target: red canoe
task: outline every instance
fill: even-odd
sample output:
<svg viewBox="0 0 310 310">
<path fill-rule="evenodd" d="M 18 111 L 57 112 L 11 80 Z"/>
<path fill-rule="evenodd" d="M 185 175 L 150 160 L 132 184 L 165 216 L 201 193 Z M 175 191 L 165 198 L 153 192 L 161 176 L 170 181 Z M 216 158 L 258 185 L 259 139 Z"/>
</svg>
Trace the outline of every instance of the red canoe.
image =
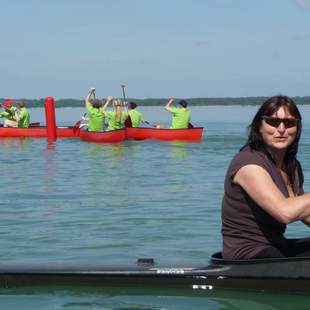
<svg viewBox="0 0 310 310">
<path fill-rule="evenodd" d="M 121 129 L 117 130 L 108 131 L 100 132 L 96 132 L 80 131 L 79 135 L 81 140 L 88 142 L 104 143 L 105 142 L 112 143 L 121 142 L 125 140 L 126 140 L 126 130 L 124 129 Z"/>
<path fill-rule="evenodd" d="M 169 140 L 197 141 L 202 140 L 203 127 L 199 127 L 184 129 L 168 129 L 148 128 L 144 128 L 136 127 L 138 128 L 127 127 L 126 130 L 127 139 L 138 140 L 150 139 Z"/>
<path fill-rule="evenodd" d="M 37 127 L 21 128 L 12 128 L 0 127 L 0 137 L 47 137 L 47 130 L 45 126 L 35 126 Z M 73 127 L 56 127 L 56 134 L 58 138 L 67 138 L 78 137 L 79 133 L 79 128 Z"/>
</svg>

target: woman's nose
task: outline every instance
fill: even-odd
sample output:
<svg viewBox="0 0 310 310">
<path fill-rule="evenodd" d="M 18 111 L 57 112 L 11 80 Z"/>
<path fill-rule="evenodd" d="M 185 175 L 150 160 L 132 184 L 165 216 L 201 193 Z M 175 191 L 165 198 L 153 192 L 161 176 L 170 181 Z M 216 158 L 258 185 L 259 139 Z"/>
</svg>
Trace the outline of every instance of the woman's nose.
<svg viewBox="0 0 310 310">
<path fill-rule="evenodd" d="M 277 129 L 279 132 L 283 132 L 287 129 L 286 128 L 283 122 L 281 122 L 279 126 L 278 125 Z"/>
</svg>

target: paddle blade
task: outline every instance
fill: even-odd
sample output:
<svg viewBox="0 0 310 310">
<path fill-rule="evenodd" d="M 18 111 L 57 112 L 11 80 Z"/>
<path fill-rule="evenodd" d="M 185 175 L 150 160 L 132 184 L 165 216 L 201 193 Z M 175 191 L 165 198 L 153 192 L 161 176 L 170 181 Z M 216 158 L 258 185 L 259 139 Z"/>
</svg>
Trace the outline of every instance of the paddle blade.
<svg viewBox="0 0 310 310">
<path fill-rule="evenodd" d="M 30 122 L 29 127 L 39 127 L 40 126 L 40 122 L 33 122 L 35 123 L 31 123 Z"/>
<path fill-rule="evenodd" d="M 73 128 L 73 132 L 75 132 L 79 130 L 80 128 L 81 120 L 80 120 L 76 122 Z"/>
<path fill-rule="evenodd" d="M 126 128 L 131 127 L 132 127 L 132 122 L 130 116 L 128 116 L 125 122 L 125 126 Z"/>
</svg>

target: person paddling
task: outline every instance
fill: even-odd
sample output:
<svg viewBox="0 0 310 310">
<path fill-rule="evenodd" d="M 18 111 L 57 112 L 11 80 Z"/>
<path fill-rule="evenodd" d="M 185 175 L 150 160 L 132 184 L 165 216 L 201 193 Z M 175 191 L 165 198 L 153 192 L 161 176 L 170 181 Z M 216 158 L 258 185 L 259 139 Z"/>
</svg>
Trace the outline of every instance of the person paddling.
<svg viewBox="0 0 310 310">
<path fill-rule="evenodd" d="M 13 105 L 13 99 L 6 99 L 1 105 L 1 106 L 4 110 L 4 111 L 0 113 L 0 117 L 3 118 L 4 118 L 4 122 L 3 127 L 18 127 L 18 123 L 17 118 L 18 118 L 16 109 Z"/>
<path fill-rule="evenodd" d="M 172 123 L 170 127 L 172 129 L 182 129 L 189 128 L 190 124 L 191 114 L 190 110 L 187 108 L 188 104 L 185 100 L 181 100 L 177 103 L 177 107 L 171 107 L 172 104 L 174 100 L 172 97 L 170 97 L 165 107 L 164 107 L 166 111 L 170 112 L 172 115 Z"/>
<path fill-rule="evenodd" d="M 17 105 L 19 112 L 17 115 L 18 127 L 21 128 L 28 128 L 30 123 L 30 115 L 28 110 L 26 109 L 25 104 L 23 100 L 21 100 L 17 102 Z"/>
<path fill-rule="evenodd" d="M 108 126 L 107 130 L 109 131 L 114 130 L 125 128 L 125 122 L 128 116 L 128 114 L 124 111 L 122 111 L 122 104 L 120 99 L 116 98 L 117 99 L 113 99 L 113 105 L 114 111 L 106 111 L 110 101 L 108 101 L 104 104 L 103 109 L 105 115 L 108 120 Z"/>
<path fill-rule="evenodd" d="M 128 116 L 131 122 L 131 126 L 129 127 L 139 127 L 144 121 L 142 113 L 137 110 L 136 109 L 137 105 L 136 103 L 131 101 L 131 102 L 128 103 Z M 126 121 L 127 123 L 127 120 Z"/>
<path fill-rule="evenodd" d="M 87 112 L 89 118 L 88 127 L 88 131 L 93 132 L 103 131 L 104 127 L 105 115 L 104 109 L 103 111 L 102 101 L 95 98 L 95 88 L 91 87 L 87 96 L 85 100 L 85 104 Z M 107 103 L 108 103 L 113 99 L 110 95 L 107 99 Z M 91 99 L 91 96 L 93 96 L 93 99 Z"/>
</svg>

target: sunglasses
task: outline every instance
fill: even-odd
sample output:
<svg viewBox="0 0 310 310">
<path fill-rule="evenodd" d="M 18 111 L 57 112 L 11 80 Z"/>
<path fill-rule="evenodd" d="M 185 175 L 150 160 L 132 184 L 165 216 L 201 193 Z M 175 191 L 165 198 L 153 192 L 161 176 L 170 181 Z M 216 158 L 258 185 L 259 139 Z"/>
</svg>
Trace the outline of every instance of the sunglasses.
<svg viewBox="0 0 310 310">
<path fill-rule="evenodd" d="M 266 116 L 263 116 L 262 119 L 269 125 L 276 128 L 282 123 L 283 123 L 286 128 L 291 128 L 297 126 L 300 120 L 295 118 L 282 118 Z"/>
</svg>

